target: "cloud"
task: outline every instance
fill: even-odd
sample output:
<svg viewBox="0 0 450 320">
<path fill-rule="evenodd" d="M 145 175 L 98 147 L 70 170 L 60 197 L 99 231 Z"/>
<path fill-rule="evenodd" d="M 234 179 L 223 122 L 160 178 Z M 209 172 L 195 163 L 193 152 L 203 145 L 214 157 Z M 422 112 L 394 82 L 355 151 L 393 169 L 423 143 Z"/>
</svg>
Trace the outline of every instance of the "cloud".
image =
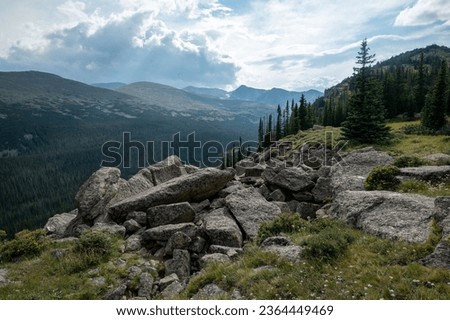
<svg viewBox="0 0 450 320">
<path fill-rule="evenodd" d="M 226 56 L 208 47 L 207 38 L 204 34 L 186 31 L 179 32 L 168 27 L 165 22 L 154 18 L 154 12 L 139 12 L 131 14 L 125 11 L 118 15 L 114 15 L 107 18 L 100 18 L 97 11 L 90 15 L 86 14 L 84 4 L 80 2 L 69 2 L 57 8 L 65 14 L 75 16 L 81 21 L 74 26 L 55 31 L 44 36 L 45 48 L 39 52 L 18 43 L 10 48 L 8 58 L 0 61 L 0 66 L 5 67 L 21 66 L 53 72 L 87 82 L 100 81 L 124 81 L 131 82 L 141 80 L 160 82 L 178 86 L 208 83 L 212 86 L 223 86 L 236 81 L 235 75 L 238 69 Z M 189 11 L 188 18 L 195 14 Z"/>
<path fill-rule="evenodd" d="M 450 25 L 450 8 L 448 0 L 419 0 L 411 7 L 409 7 L 400 12 L 395 21 L 395 26 L 418 26 L 429 25 L 440 22 L 446 25 Z"/>
</svg>

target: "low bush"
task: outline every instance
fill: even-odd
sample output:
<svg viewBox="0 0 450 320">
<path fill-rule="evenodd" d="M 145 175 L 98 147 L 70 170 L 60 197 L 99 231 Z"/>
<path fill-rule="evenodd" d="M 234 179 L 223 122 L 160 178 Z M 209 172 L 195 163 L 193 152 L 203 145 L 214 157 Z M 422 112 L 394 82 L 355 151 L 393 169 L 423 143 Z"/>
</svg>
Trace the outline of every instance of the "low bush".
<svg viewBox="0 0 450 320">
<path fill-rule="evenodd" d="M 304 250 L 303 255 L 309 259 L 320 260 L 330 262 L 334 260 L 345 253 L 350 244 L 354 242 L 355 238 L 350 232 L 350 231 L 335 227 L 330 227 L 325 229 L 318 233 L 307 238 L 303 243 Z"/>
<path fill-rule="evenodd" d="M 399 173 L 399 168 L 395 166 L 380 166 L 374 168 L 369 174 L 364 184 L 367 190 L 389 190 L 394 191 L 400 185 L 400 180 L 396 177 Z"/>
<path fill-rule="evenodd" d="M 297 214 L 290 214 L 284 213 L 279 216 L 273 220 L 262 224 L 258 232 L 256 242 L 259 244 L 267 238 L 273 236 L 278 235 L 282 233 L 291 233 L 298 232 L 309 227 L 308 221 L 304 220 Z"/>
<path fill-rule="evenodd" d="M 113 243 L 112 239 L 110 235 L 106 233 L 94 231 L 89 230 L 81 235 L 79 240 L 74 247 L 74 251 L 78 253 L 93 254 L 101 256 L 108 256 L 112 254 L 113 250 Z"/>
<path fill-rule="evenodd" d="M 16 261 L 22 258 L 37 256 L 45 249 L 48 242 L 42 229 L 33 231 L 27 230 L 20 231 L 16 234 L 14 239 L 4 242 L 0 244 L 0 262 L 9 262 Z"/>
</svg>

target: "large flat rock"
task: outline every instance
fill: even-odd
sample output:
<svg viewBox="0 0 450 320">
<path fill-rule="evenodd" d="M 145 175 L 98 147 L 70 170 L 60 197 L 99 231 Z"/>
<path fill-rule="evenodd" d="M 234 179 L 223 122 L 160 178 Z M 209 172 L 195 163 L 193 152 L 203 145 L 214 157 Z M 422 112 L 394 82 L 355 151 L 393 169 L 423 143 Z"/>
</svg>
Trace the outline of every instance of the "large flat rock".
<svg viewBox="0 0 450 320">
<path fill-rule="evenodd" d="M 432 221 L 434 209 L 434 199 L 419 195 L 398 193 L 383 191 L 343 191 L 335 199 L 330 210 L 330 215 L 336 217 L 352 226 L 374 235 L 394 240 L 400 240 L 419 243 L 425 242 L 428 238 L 432 229 Z"/>
<path fill-rule="evenodd" d="M 233 215 L 247 235 L 249 237 L 253 239 L 255 238 L 262 223 L 272 220 L 280 214 L 281 210 L 277 205 L 267 201 L 255 188 L 248 188 L 246 189 L 237 191 L 229 195 L 225 199 L 225 203 Z"/>
<path fill-rule="evenodd" d="M 441 182 L 450 181 L 450 166 L 424 166 L 420 167 L 416 167 L 400 168 L 400 177 L 414 179 L 429 182 L 434 182 L 436 183 Z"/>
<path fill-rule="evenodd" d="M 213 168 L 206 168 L 193 173 L 174 178 L 158 185 L 148 190 L 121 201 L 109 207 L 109 214 L 112 219 L 122 223 L 128 213 L 134 211 L 146 211 L 148 208 L 160 205 L 189 201 L 199 202 L 212 196 L 219 192 L 227 183 L 234 178 L 234 172 L 230 170 L 220 170 Z"/>
</svg>

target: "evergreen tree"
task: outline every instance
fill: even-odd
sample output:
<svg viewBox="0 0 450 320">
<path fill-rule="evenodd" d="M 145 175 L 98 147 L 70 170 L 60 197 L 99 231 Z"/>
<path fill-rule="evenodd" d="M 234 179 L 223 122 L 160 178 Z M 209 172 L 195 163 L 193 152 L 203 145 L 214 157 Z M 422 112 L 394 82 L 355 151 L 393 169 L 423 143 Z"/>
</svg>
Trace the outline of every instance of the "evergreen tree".
<svg viewBox="0 0 450 320">
<path fill-rule="evenodd" d="M 290 118 L 289 105 L 289 101 L 287 101 L 286 104 L 285 111 L 286 117 L 284 131 L 284 136 L 291 134 L 290 125 Z"/>
<path fill-rule="evenodd" d="M 308 129 L 308 120 L 307 103 L 304 95 L 302 93 L 300 100 L 300 104 L 298 114 L 299 128 L 300 130 L 304 130 Z"/>
<path fill-rule="evenodd" d="M 258 133 L 258 144 L 259 142 L 258 148 L 261 149 L 262 147 L 263 142 L 265 134 L 264 130 L 264 126 L 262 118 L 260 118 Z"/>
<path fill-rule="evenodd" d="M 447 94 L 447 62 L 443 59 L 437 81 L 433 90 L 431 94 L 427 97 L 425 106 L 422 117 L 422 124 L 423 126 L 432 130 L 438 130 L 442 128 L 446 123 L 446 110 L 447 106 L 446 102 Z"/>
<path fill-rule="evenodd" d="M 356 63 L 360 66 L 354 68 L 355 78 L 355 91 L 350 100 L 349 112 L 346 120 L 343 124 L 342 132 L 345 139 L 359 143 L 372 143 L 388 139 L 389 135 L 389 130 L 384 121 L 384 109 L 381 97 L 381 92 L 377 80 L 372 77 L 369 69 L 371 65 L 375 60 L 375 55 L 369 54 L 369 49 L 366 39 L 362 41 L 360 52 L 359 50 Z"/>
<path fill-rule="evenodd" d="M 275 131 L 275 136 L 276 140 L 280 140 L 282 137 L 282 114 L 280 105 L 278 105 L 277 110 L 277 117 Z"/>
<path fill-rule="evenodd" d="M 424 69 L 424 58 L 423 51 L 420 56 L 420 60 L 417 78 L 417 83 L 415 93 L 415 111 L 420 112 L 423 108 L 425 104 L 426 92 L 426 87 Z"/>
</svg>

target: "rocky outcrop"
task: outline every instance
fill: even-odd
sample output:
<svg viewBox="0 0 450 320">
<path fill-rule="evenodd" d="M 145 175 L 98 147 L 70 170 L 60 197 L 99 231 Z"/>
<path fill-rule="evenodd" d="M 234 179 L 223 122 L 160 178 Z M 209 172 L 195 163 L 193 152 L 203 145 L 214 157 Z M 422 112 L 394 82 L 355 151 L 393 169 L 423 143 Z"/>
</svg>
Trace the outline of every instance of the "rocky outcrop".
<svg viewBox="0 0 450 320">
<path fill-rule="evenodd" d="M 416 167 L 402 168 L 401 167 L 399 175 L 403 180 L 409 179 L 413 179 L 427 182 L 436 183 L 445 182 L 450 181 L 450 166 L 424 166 L 420 167 Z"/>
<path fill-rule="evenodd" d="M 208 214 L 204 219 L 205 229 L 206 234 L 209 238 L 209 242 L 213 245 L 218 245 L 230 247 L 235 247 L 240 248 L 243 244 L 243 237 L 239 227 L 236 222 L 231 216 L 226 208 L 220 208 L 222 209 L 217 209 Z"/>
<path fill-rule="evenodd" d="M 333 191 L 333 196 L 338 195 L 340 192 L 348 190 L 364 190 L 364 182 L 372 169 L 378 166 L 387 165 L 391 165 L 394 163 L 394 159 L 386 153 L 377 151 L 370 147 L 355 151 L 346 156 L 338 163 L 332 166 L 331 171 L 331 187 Z"/>
<path fill-rule="evenodd" d="M 442 229 L 442 236 L 441 240 L 436 247 L 433 253 L 421 260 L 423 264 L 436 267 L 450 268 L 450 197 L 438 197 L 435 201 L 435 205 L 434 216 L 439 225 Z"/>
<path fill-rule="evenodd" d="M 335 199 L 329 213 L 332 216 L 344 221 L 353 227 L 361 229 L 371 234 L 394 240 L 401 240 L 411 242 L 425 242 L 428 238 L 432 230 L 432 221 L 434 206 L 434 199 L 424 196 L 382 191 L 343 191 Z"/>
<path fill-rule="evenodd" d="M 208 198 L 219 192 L 228 182 L 234 178 L 234 172 L 230 170 L 220 170 L 213 168 L 207 168 L 182 177 L 178 177 L 158 185 L 143 192 L 112 205 L 109 209 L 109 214 L 114 221 L 123 222 L 127 214 L 133 211 L 147 210 L 149 208 L 160 205 L 188 201 L 198 202 Z"/>
</svg>

